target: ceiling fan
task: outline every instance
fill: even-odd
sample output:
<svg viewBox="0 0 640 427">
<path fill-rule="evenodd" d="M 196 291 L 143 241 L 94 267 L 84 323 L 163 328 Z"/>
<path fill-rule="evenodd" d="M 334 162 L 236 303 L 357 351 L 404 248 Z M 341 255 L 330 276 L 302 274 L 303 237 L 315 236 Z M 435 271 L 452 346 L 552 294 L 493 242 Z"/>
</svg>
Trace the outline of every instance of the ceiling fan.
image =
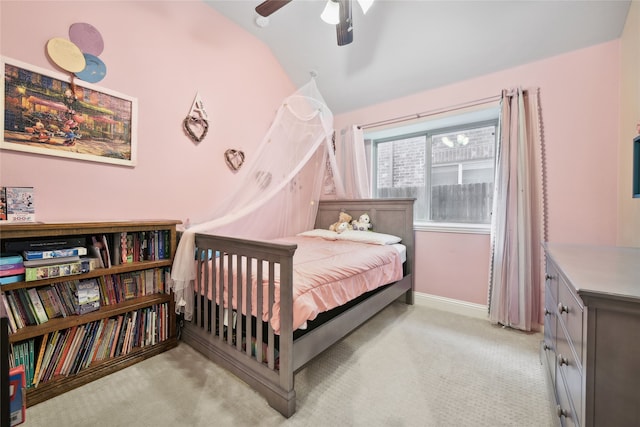
<svg viewBox="0 0 640 427">
<path fill-rule="evenodd" d="M 325 22 L 336 25 L 337 40 L 337 44 L 341 46 L 349 44 L 353 41 L 353 28 L 352 5 L 352 0 L 328 0 L 327 4 L 321 16 Z M 293 0 L 265 0 L 255 8 L 256 12 L 266 18 Z M 373 0 L 357 0 L 365 14 L 373 2 Z"/>
</svg>

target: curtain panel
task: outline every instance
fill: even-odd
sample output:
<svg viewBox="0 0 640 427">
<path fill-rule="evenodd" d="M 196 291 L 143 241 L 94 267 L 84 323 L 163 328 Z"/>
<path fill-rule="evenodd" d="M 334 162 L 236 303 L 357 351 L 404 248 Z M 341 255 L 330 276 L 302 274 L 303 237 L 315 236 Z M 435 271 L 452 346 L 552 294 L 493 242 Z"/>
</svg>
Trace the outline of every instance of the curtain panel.
<svg viewBox="0 0 640 427">
<path fill-rule="evenodd" d="M 363 199 L 372 197 L 369 172 L 363 130 L 357 126 L 353 125 L 341 130 L 339 144 L 336 156 L 338 160 L 340 171 L 340 175 L 343 181 L 344 189 L 347 198 L 356 199 Z"/>
<path fill-rule="evenodd" d="M 539 330 L 542 323 L 541 315 L 543 281 L 543 253 L 541 245 L 546 238 L 546 232 L 543 200 L 543 138 L 538 88 L 526 89 L 517 88 L 503 91 L 501 103 L 501 120 L 496 158 L 495 184 L 491 228 L 491 258 L 488 303 L 490 322 L 527 331 Z"/>
</svg>

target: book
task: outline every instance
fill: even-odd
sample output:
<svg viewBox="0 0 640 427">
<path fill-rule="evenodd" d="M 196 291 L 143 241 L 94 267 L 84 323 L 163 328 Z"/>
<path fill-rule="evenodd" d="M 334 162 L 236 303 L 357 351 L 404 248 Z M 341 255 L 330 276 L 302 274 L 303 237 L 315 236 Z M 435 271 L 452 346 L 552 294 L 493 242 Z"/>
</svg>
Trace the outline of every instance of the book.
<svg viewBox="0 0 640 427">
<path fill-rule="evenodd" d="M 15 301 L 15 294 L 11 293 L 4 293 L 9 304 L 10 309 L 14 319 L 16 323 L 17 329 L 21 329 L 26 325 L 22 317 Z"/>
<path fill-rule="evenodd" d="M 16 297 L 16 302 L 18 307 L 20 311 L 21 317 L 24 319 L 27 326 L 36 325 L 37 323 L 33 309 L 32 305 L 29 302 L 29 298 L 27 294 L 25 289 L 16 289 L 13 293 Z"/>
<path fill-rule="evenodd" d="M 19 254 L 9 253 L 2 253 L 0 256 L 0 270 L 7 268 L 15 268 L 13 266 L 22 264 L 23 258 Z"/>
<path fill-rule="evenodd" d="M 82 256 L 87 255 L 88 252 L 86 246 L 78 246 L 78 247 L 58 249 L 35 251 L 31 250 L 23 251 L 23 256 L 25 260 L 37 260 L 55 258 L 60 258 L 76 256 Z"/>
<path fill-rule="evenodd" d="M 23 276 L 25 272 L 25 268 L 23 264 L 18 264 L 20 265 L 13 264 L 11 268 L 0 269 L 0 277 L 15 276 Z"/>
<path fill-rule="evenodd" d="M 125 300 L 132 299 L 137 296 L 137 290 L 135 278 L 131 273 L 124 273 L 120 275 L 120 279 L 123 286 L 122 288 L 124 297 Z"/>
<path fill-rule="evenodd" d="M 112 264 L 111 258 L 111 254 L 109 246 L 108 239 L 106 235 L 102 235 L 102 242 L 104 246 L 104 253 L 106 254 L 106 258 L 105 267 L 107 268 L 111 268 Z"/>
<path fill-rule="evenodd" d="M 51 319 L 62 316 L 62 311 L 55 298 L 53 294 L 56 290 L 51 286 L 42 287 L 36 288 L 39 296 L 48 318 Z"/>
<path fill-rule="evenodd" d="M 112 358 L 116 356 L 116 352 L 121 329 L 122 329 L 122 325 L 124 320 L 124 316 L 120 314 L 117 318 L 117 322 L 115 330 L 111 348 L 110 350 L 109 357 Z"/>
<path fill-rule="evenodd" d="M 106 234 L 101 236 L 93 236 L 92 238 L 93 246 L 92 244 L 94 253 L 97 251 L 102 261 L 102 267 L 106 268 L 110 268 L 112 264 Z"/>
<path fill-rule="evenodd" d="M 0 285 L 15 283 L 22 281 L 24 281 L 25 277 L 25 275 L 23 274 L 20 274 L 16 275 L 6 276 L 0 277 Z"/>
<path fill-rule="evenodd" d="M 46 367 L 45 373 L 42 377 L 41 382 L 47 382 L 52 380 L 55 368 L 59 361 L 60 355 L 70 331 L 68 328 L 64 330 L 60 331 L 56 342 Z"/>
<path fill-rule="evenodd" d="M 8 222 L 35 222 L 35 216 L 34 193 L 34 187 L 0 187 L 1 197 L 4 202 L 4 208 L 2 214 L 0 214 L 0 220 L 5 220 Z"/>
<path fill-rule="evenodd" d="M 29 297 L 34 310 L 35 317 L 38 324 L 46 323 L 49 320 L 44 307 L 41 300 L 37 288 L 29 288 L 27 291 Z"/>
<path fill-rule="evenodd" d="M 88 249 L 90 258 L 96 266 L 95 268 L 105 268 L 105 267 L 101 252 L 102 244 L 94 240 L 92 245 Z"/>
<path fill-rule="evenodd" d="M 95 358 L 96 361 L 100 361 L 105 359 L 109 357 L 110 350 L 113 339 L 115 328 L 117 321 L 115 318 L 110 318 L 107 320 L 106 331 L 104 337 L 96 355 Z"/>
<path fill-rule="evenodd" d="M 43 335 L 39 350 L 34 372 L 34 376 L 32 382 L 33 387 L 37 387 L 39 383 L 39 378 L 45 351 L 48 338 L 50 334 L 46 333 L 48 334 Z"/>
<path fill-rule="evenodd" d="M 80 369 L 88 368 L 91 363 L 104 327 L 105 319 L 102 319 L 95 322 L 96 324 L 92 333 L 92 335 L 87 345 L 87 350 L 83 356 L 80 366 Z"/>
<path fill-rule="evenodd" d="M 26 379 L 25 370 L 23 365 L 19 365 L 9 370 L 9 413 L 10 427 L 24 423 L 26 411 Z"/>
<path fill-rule="evenodd" d="M 48 289 L 48 293 L 50 297 L 51 301 L 54 306 L 56 310 L 59 310 L 62 317 L 66 317 L 72 313 L 68 312 L 62 297 L 61 297 L 57 288 L 52 284 Z"/>
<path fill-rule="evenodd" d="M 4 243 L 6 251 L 10 253 L 21 254 L 25 251 L 43 251 L 77 247 L 86 246 L 86 238 L 83 236 L 61 236 L 52 238 L 44 237 L 33 240 L 9 240 Z"/>
<path fill-rule="evenodd" d="M 83 314 L 100 309 L 100 288 L 97 279 L 88 279 L 90 280 L 80 281 L 77 285 L 76 295 L 78 307 L 78 314 Z"/>
<path fill-rule="evenodd" d="M 82 362 L 90 346 L 91 340 L 95 332 L 96 324 L 99 322 L 92 322 L 86 325 L 84 337 L 79 345 L 78 350 L 74 359 L 70 367 L 69 374 L 77 374 L 82 368 Z"/>
<path fill-rule="evenodd" d="M 26 366 L 25 365 L 25 369 L 27 376 L 27 388 L 31 387 L 34 373 L 35 363 L 35 339 L 29 339 L 28 342 L 29 351 L 28 356 L 28 362 Z"/>
<path fill-rule="evenodd" d="M 23 262 L 24 267 L 28 268 L 33 267 L 45 266 L 56 265 L 60 265 L 75 262 L 80 262 L 80 257 L 76 255 L 74 256 L 62 257 L 27 260 Z"/>
<path fill-rule="evenodd" d="M 72 327 L 67 337 L 58 362 L 54 370 L 53 379 L 61 375 L 62 369 L 67 358 L 72 344 L 73 344 L 78 327 L 77 325 Z"/>
<path fill-rule="evenodd" d="M 63 363 L 62 370 L 61 368 L 60 374 L 64 376 L 69 376 L 71 366 L 77 355 L 79 347 L 84 338 L 85 331 L 86 325 L 79 325 L 74 335 L 71 345 Z"/>
<path fill-rule="evenodd" d="M 6 316 L 8 320 L 9 328 L 10 333 L 14 333 L 18 330 L 17 324 L 9 304 L 8 298 L 4 293 L 0 293 L 0 299 L 2 304 L 2 310 L 0 310 L 0 313 L 4 312 L 5 318 Z"/>
<path fill-rule="evenodd" d="M 52 357 L 54 351 L 58 340 L 60 336 L 60 331 L 55 331 L 50 334 L 49 338 L 46 343 L 46 347 L 42 361 L 38 377 L 35 381 L 39 383 L 42 382 L 46 382 L 46 371 L 48 368 L 51 361 Z"/>
<path fill-rule="evenodd" d="M 80 261 L 73 262 L 62 264 L 49 265 L 34 267 L 29 267 L 25 268 L 25 280 L 28 281 L 40 280 L 49 278 L 62 277 L 70 275 L 81 274 L 87 272 L 82 270 L 82 262 Z"/>
<path fill-rule="evenodd" d="M 62 302 L 67 315 L 77 314 L 78 310 L 78 305 L 76 299 L 77 281 L 70 280 L 72 281 L 67 281 L 55 283 L 54 286 Z"/>
<path fill-rule="evenodd" d="M 6 201 L 6 192 L 5 187 L 0 187 L 0 221 L 5 221 L 7 220 Z"/>
</svg>

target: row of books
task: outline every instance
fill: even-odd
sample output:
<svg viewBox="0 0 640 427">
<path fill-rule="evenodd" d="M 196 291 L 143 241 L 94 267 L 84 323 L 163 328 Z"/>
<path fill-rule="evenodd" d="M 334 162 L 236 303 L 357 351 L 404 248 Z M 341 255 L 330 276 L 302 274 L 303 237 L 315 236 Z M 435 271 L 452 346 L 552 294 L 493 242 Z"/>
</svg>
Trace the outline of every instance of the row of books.
<svg viewBox="0 0 640 427">
<path fill-rule="evenodd" d="M 102 276 L 97 279 L 99 283 L 101 304 L 105 306 L 115 304 L 131 299 L 142 296 L 165 292 L 171 279 L 169 268 L 157 268 Z"/>
<path fill-rule="evenodd" d="M 78 290 L 92 285 L 91 281 L 83 282 L 72 280 L 36 288 L 23 288 L 7 291 L 0 295 L 1 301 L 8 316 L 10 331 L 13 333 L 27 326 L 37 325 L 45 323 L 50 319 L 88 312 L 88 305 L 94 310 L 99 308 L 99 296 L 95 302 L 80 304 Z M 95 293 L 99 292 L 96 282 L 95 285 Z"/>
<path fill-rule="evenodd" d="M 27 388 L 36 387 L 40 384 L 60 378 L 74 375 L 93 364 L 107 359 L 129 354 L 133 349 L 154 345 L 166 340 L 169 335 L 169 303 L 163 303 L 104 319 L 49 333 L 39 337 L 11 344 L 10 366 L 25 365 Z"/>
<path fill-rule="evenodd" d="M 26 326 L 38 325 L 46 322 L 50 319 L 84 314 L 99 309 L 101 305 L 111 305 L 142 296 L 165 292 L 165 280 L 170 280 L 169 268 L 156 268 L 139 271 L 109 275 L 83 280 L 67 280 L 44 286 L 11 290 L 0 294 L 0 299 L 8 316 L 10 332 L 14 333 Z"/>
<path fill-rule="evenodd" d="M 2 249 L 7 252 L 0 255 L 0 285 L 14 282 L 39 280 L 85 273 L 96 268 L 110 268 L 111 266 L 135 262 L 170 259 L 170 232 L 166 229 L 140 232 L 103 234 L 98 236 L 71 236 L 29 241 L 7 241 Z"/>
<path fill-rule="evenodd" d="M 134 262 L 149 261 L 168 259 L 170 256 L 170 232 L 167 230 L 154 230 L 156 231 L 127 232 L 115 233 L 113 236 L 114 240 L 112 261 L 113 265 L 125 264 Z"/>
<path fill-rule="evenodd" d="M 24 370 L 25 381 L 27 382 L 33 378 L 35 357 L 34 355 L 35 347 L 35 341 L 38 339 L 31 339 L 10 345 L 9 354 L 9 367 L 12 369 L 22 366 Z"/>
<path fill-rule="evenodd" d="M 170 232 L 167 230 L 154 230 L 152 231 L 130 232 L 122 232 L 99 236 L 92 236 L 92 255 L 101 257 L 102 266 L 108 268 L 112 266 L 136 262 L 161 260 L 170 258 Z"/>
</svg>

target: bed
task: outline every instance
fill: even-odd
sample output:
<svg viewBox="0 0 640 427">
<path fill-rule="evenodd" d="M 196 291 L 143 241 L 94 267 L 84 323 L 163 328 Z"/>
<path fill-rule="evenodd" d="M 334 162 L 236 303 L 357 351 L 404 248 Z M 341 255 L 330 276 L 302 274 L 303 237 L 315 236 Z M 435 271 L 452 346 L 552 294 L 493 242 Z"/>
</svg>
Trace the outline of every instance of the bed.
<svg viewBox="0 0 640 427">
<path fill-rule="evenodd" d="M 309 320 L 300 317 L 298 303 L 294 303 L 294 295 L 300 292 L 294 286 L 294 256 L 301 241 L 293 238 L 278 239 L 273 241 L 258 241 L 199 233 L 195 235 L 197 272 L 192 320 L 182 322 L 181 340 L 236 375 L 265 397 L 269 404 L 287 418 L 294 414 L 296 409 L 295 373 L 319 354 L 354 330 L 391 303 L 399 299 L 408 304 L 413 304 L 414 233 L 413 228 L 413 199 L 360 199 L 323 201 L 319 203 L 314 229 L 325 230 L 336 221 L 340 212 L 347 212 L 355 218 L 367 212 L 376 232 L 400 237 L 404 252 L 401 256 L 400 273 L 388 284 L 370 283 L 376 280 L 387 280 L 384 272 L 359 280 L 368 287 L 362 294 L 335 308 L 303 311 L 312 313 Z M 259 287 L 251 278 L 261 278 Z M 296 261 L 303 255 L 302 246 Z"/>
</svg>

